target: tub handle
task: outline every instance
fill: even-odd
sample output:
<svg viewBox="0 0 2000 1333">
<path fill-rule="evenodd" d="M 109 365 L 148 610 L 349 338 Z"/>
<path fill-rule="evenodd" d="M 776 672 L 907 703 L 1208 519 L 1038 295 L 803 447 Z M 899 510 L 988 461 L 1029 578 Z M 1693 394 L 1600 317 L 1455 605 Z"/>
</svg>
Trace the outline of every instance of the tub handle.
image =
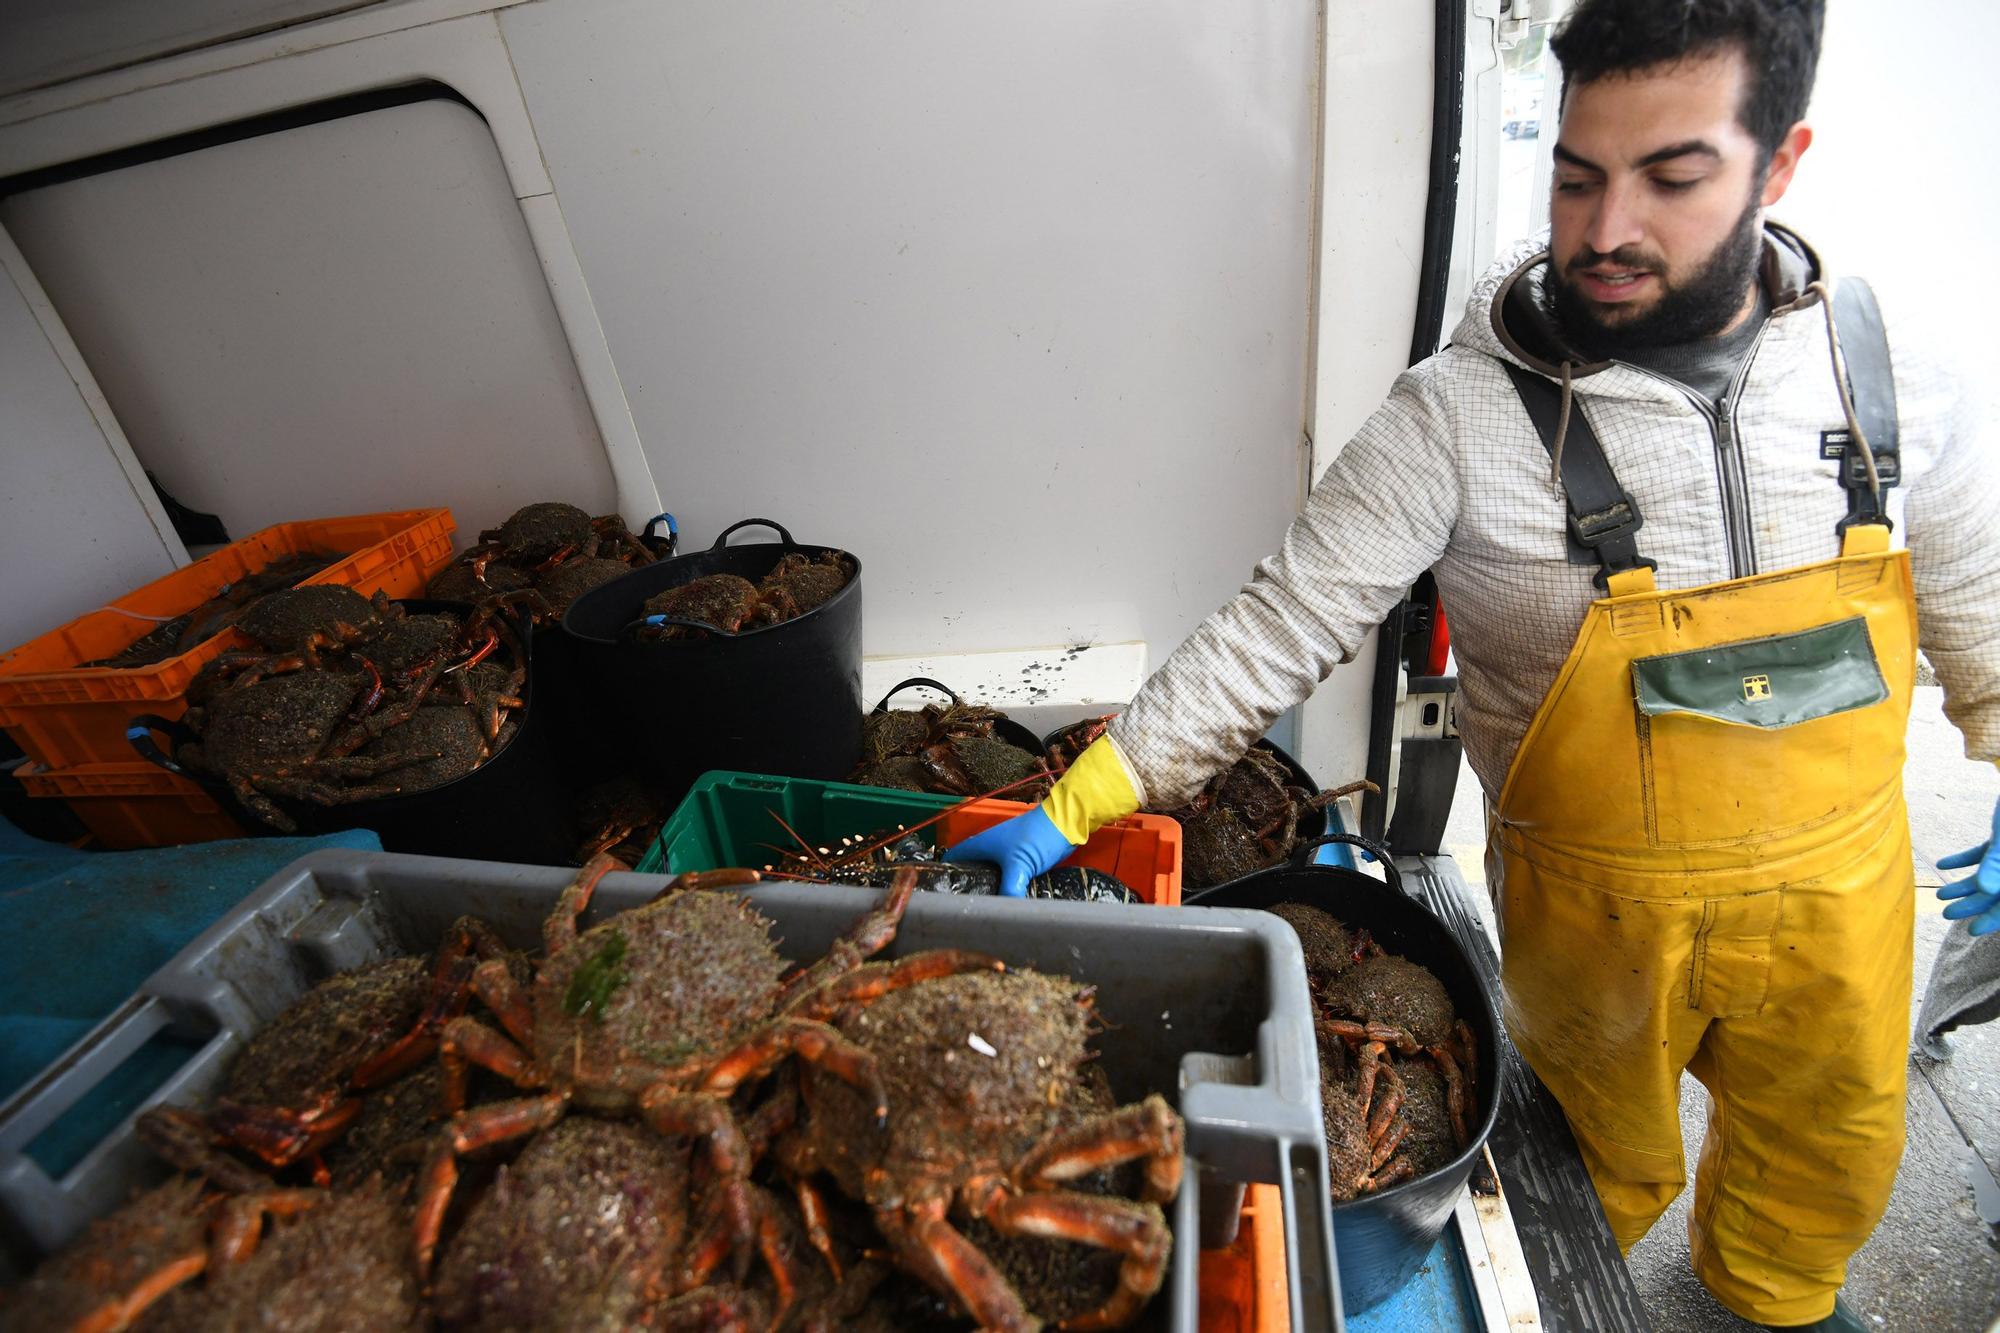
<svg viewBox="0 0 2000 1333">
<path fill-rule="evenodd" d="M 647 521 L 640 540 L 655 554 L 655 558 L 662 559 L 672 556 L 677 548 L 680 534 L 677 521 L 671 512 L 663 511 Z M 657 530 L 664 523 L 667 535 L 661 537 Z"/>
<path fill-rule="evenodd" d="M 1383 866 L 1390 885 L 1400 893 L 1404 892 L 1400 874 L 1388 849 L 1381 844 L 1360 835 L 1348 833 L 1330 833 L 1304 843 L 1292 854 L 1291 863 L 1296 869 L 1312 865 L 1312 854 L 1319 846 L 1336 843 L 1357 846 L 1370 854 Z"/>
<path fill-rule="evenodd" d="M 185 770 L 167 752 L 160 750 L 151 733 L 158 731 L 168 736 L 176 748 L 192 743 L 197 739 L 193 731 L 181 720 L 169 719 L 153 714 L 144 714 L 135 717 L 127 724 L 126 735 L 128 742 L 141 758 L 170 773 L 186 776 Z"/>
<path fill-rule="evenodd" d="M 684 618 L 655 614 L 641 617 L 627 623 L 621 631 L 621 638 L 628 637 L 645 628 L 668 626 L 688 627 L 727 637 L 738 637 L 732 632 L 722 630 L 710 623 Z"/>
<path fill-rule="evenodd" d="M 954 705 L 962 705 L 963 701 L 960 695 L 949 687 L 934 679 L 923 677 L 912 677 L 904 680 L 892 687 L 870 711 L 879 714 L 886 712 L 890 701 L 897 694 L 912 687 L 928 687 L 946 695 Z"/>
<path fill-rule="evenodd" d="M 738 530 L 748 526 L 759 525 L 768 527 L 777 532 L 784 546 L 788 548 L 796 548 L 798 544 L 784 526 L 772 520 L 761 518 L 746 518 L 735 523 L 724 529 L 712 545 L 711 550 L 721 549 L 725 546 L 729 537 Z"/>
</svg>

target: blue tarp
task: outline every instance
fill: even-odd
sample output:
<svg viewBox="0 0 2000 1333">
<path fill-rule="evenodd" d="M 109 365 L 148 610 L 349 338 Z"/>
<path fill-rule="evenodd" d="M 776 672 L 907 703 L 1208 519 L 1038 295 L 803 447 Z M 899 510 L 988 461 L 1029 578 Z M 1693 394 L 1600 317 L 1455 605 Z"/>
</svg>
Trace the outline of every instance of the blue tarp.
<svg viewBox="0 0 2000 1333">
<path fill-rule="evenodd" d="M 313 838 L 252 838 L 132 852 L 83 852 L 35 839 L 0 819 L 0 939 L 6 942 L 8 961 L 0 971 L 0 1099 L 11 1094 L 123 1002 L 144 979 L 270 876 L 309 851 L 331 847 L 380 850 L 376 834 L 362 829 Z"/>
</svg>

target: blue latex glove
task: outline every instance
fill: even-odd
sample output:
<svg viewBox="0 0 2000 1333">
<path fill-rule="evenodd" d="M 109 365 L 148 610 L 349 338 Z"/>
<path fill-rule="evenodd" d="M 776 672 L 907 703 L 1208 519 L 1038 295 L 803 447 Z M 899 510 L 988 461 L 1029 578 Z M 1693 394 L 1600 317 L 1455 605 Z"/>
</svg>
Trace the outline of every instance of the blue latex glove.
<svg viewBox="0 0 2000 1333">
<path fill-rule="evenodd" d="M 2000 803 L 1996 803 L 1991 838 L 1975 848 L 1941 858 L 1935 863 L 1940 870 L 1962 869 L 1977 866 L 1975 874 L 1937 888 L 1938 899 L 1951 900 L 1942 915 L 1951 920 L 1970 918 L 1969 930 L 1972 935 L 1984 935 L 2000 931 Z"/>
<path fill-rule="evenodd" d="M 1076 849 L 1039 806 L 974 836 L 947 850 L 944 859 L 951 862 L 991 862 L 1000 869 L 1000 895 L 1025 898 L 1029 881 L 1049 871 Z"/>
</svg>

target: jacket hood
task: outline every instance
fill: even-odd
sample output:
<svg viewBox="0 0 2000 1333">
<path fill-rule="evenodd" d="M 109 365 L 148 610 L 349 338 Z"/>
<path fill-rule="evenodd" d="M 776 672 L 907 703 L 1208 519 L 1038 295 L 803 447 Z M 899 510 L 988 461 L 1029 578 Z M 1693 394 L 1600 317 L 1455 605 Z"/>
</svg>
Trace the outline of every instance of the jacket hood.
<svg viewBox="0 0 2000 1333">
<path fill-rule="evenodd" d="M 1451 342 L 1515 363 L 1552 378 L 1560 378 L 1562 362 L 1570 362 L 1572 378 L 1581 378 L 1612 368 L 1611 360 L 1590 360 L 1567 341 L 1552 314 L 1546 292 L 1549 264 L 1546 233 L 1519 242 L 1497 258 L 1475 285 Z M 1760 276 L 1774 316 L 1813 305 L 1820 297 L 1806 288 L 1825 274 L 1817 255 L 1805 241 L 1784 225 L 1767 219 Z"/>
</svg>

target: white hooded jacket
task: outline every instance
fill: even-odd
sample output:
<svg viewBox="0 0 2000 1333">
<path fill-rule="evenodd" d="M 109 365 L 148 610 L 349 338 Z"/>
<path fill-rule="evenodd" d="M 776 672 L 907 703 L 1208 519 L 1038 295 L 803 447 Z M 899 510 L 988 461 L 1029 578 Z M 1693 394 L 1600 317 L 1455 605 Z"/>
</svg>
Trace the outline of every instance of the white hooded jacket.
<svg viewBox="0 0 2000 1333">
<path fill-rule="evenodd" d="M 1109 731 L 1147 807 L 1180 805 L 1354 652 L 1425 569 L 1435 570 L 1461 678 L 1457 722 L 1468 756 L 1488 795 L 1496 798 L 1527 726 L 1563 663 L 1593 597 L 1596 566 L 1570 562 L 1564 499 L 1547 453 L 1500 361 L 1557 379 L 1569 360 L 1573 392 L 1600 440 L 1610 467 L 1643 513 L 1638 550 L 1658 563 L 1658 587 L 1686 588 L 1818 562 L 1838 554 L 1836 527 L 1848 508 L 1834 462 L 1821 457 L 1821 433 L 1846 429 L 1829 353 L 1826 304 L 1807 284 L 1824 276 L 1811 250 L 1787 229 L 1767 223 L 1763 280 L 1773 313 L 1717 418 L 1704 400 L 1664 377 L 1622 362 L 1585 363 L 1565 351 L 1536 294 L 1548 260 L 1540 242 L 1525 243 L 1483 276 L 1448 347 L 1408 371 L 1318 481 L 1276 555 L 1258 564 L 1252 581 L 1175 649 Z M 1922 646 L 1945 689 L 1945 707 L 1976 759 L 2000 757 L 2000 462 L 1977 435 L 1976 409 L 1942 364 L 1886 310 L 1900 425 L 1902 484 L 1884 493 L 1897 541 L 1911 550 Z"/>
</svg>

